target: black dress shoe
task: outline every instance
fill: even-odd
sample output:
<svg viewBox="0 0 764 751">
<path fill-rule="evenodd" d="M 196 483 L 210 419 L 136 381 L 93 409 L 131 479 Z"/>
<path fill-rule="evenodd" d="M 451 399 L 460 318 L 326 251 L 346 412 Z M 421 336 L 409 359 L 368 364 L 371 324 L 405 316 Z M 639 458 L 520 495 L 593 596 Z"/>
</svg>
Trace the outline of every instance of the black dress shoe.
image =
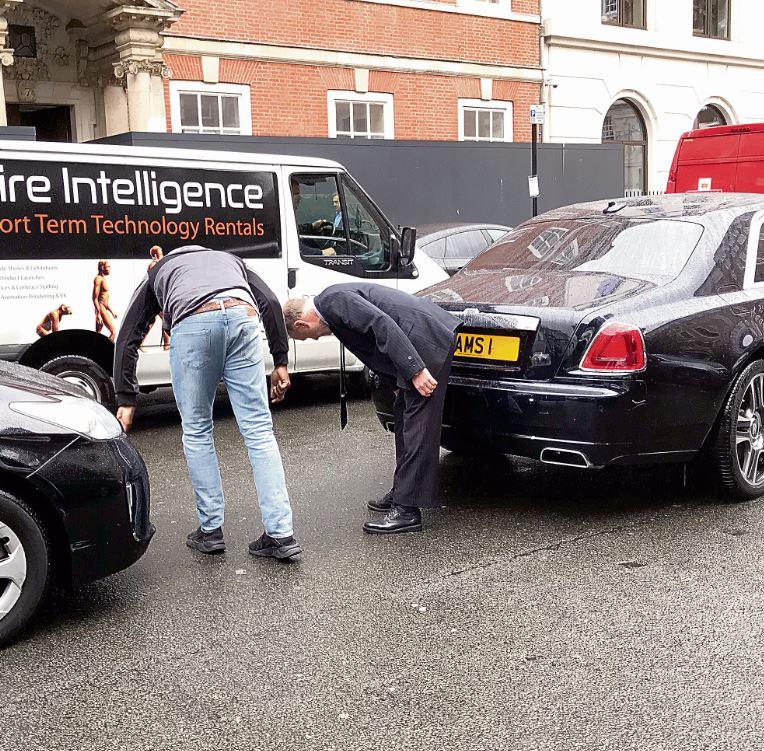
<svg viewBox="0 0 764 751">
<path fill-rule="evenodd" d="M 224 540 L 222 526 L 210 532 L 204 532 L 200 527 L 187 536 L 187 546 L 206 554 L 211 554 L 224 552 L 226 548 Z"/>
<path fill-rule="evenodd" d="M 391 508 L 381 520 L 375 521 L 367 521 L 363 526 L 364 532 L 372 534 L 390 534 L 420 531 L 422 530 L 422 524 L 421 513 L 419 509 L 415 507 L 408 507 L 392 504 Z"/>
<path fill-rule="evenodd" d="M 372 511 L 386 513 L 392 508 L 393 502 L 393 490 L 391 489 L 384 497 L 376 501 L 372 500 L 367 503 L 367 508 Z"/>
</svg>

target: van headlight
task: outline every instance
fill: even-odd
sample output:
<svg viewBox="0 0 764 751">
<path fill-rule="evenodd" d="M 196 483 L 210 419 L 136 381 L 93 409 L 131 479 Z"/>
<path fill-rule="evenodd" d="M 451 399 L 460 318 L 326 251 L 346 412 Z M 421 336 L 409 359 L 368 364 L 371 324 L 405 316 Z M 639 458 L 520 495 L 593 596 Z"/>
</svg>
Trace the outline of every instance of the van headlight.
<svg viewBox="0 0 764 751">
<path fill-rule="evenodd" d="M 61 396 L 49 401 L 21 402 L 13 402 L 8 406 L 15 412 L 81 435 L 94 440 L 107 440 L 119 437 L 122 433 L 121 425 L 109 411 L 98 403 L 88 398 L 69 396 Z"/>
</svg>

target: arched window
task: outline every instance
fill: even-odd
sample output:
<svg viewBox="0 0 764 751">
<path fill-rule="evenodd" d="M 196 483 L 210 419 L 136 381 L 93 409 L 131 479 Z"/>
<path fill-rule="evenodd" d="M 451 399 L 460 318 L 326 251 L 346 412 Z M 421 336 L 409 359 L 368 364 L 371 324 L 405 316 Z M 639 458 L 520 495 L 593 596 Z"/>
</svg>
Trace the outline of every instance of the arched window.
<svg viewBox="0 0 764 751">
<path fill-rule="evenodd" d="M 728 124 L 724 115 L 718 107 L 708 104 L 698 113 L 693 125 L 693 130 L 726 125 Z"/>
<path fill-rule="evenodd" d="M 647 191 L 647 132 L 643 118 L 638 109 L 630 101 L 623 99 L 619 99 L 611 107 L 605 117 L 602 130 L 602 142 L 612 142 L 624 144 L 624 176 L 625 190 L 638 193 Z"/>
</svg>

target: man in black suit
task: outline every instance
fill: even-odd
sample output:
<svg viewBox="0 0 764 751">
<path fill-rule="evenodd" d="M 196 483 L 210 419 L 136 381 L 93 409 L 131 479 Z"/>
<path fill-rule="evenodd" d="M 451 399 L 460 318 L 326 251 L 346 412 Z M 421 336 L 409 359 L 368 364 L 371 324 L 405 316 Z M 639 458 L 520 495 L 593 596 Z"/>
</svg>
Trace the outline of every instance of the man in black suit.
<svg viewBox="0 0 764 751">
<path fill-rule="evenodd" d="M 334 334 L 341 343 L 379 376 L 396 384 L 395 416 L 396 467 L 392 489 L 382 500 L 368 503 L 370 509 L 386 513 L 382 519 L 367 522 L 364 527 L 365 532 L 383 534 L 422 530 L 420 508 L 437 507 L 439 447 L 444 402 L 459 321 L 435 304 L 425 299 L 376 284 L 359 282 L 331 286 L 312 300 L 296 299 L 285 302 L 284 311 L 288 334 L 299 341 Z"/>
</svg>

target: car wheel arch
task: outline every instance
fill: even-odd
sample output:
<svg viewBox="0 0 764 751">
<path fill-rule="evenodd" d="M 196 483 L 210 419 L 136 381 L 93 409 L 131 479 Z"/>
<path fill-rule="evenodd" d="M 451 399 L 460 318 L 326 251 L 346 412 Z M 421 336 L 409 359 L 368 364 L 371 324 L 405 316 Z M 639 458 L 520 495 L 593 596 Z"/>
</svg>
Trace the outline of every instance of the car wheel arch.
<svg viewBox="0 0 764 751">
<path fill-rule="evenodd" d="M 43 524 L 50 541 L 53 554 L 53 567 L 52 571 L 54 582 L 68 586 L 71 582 L 71 560 L 69 540 L 63 518 L 52 502 L 22 478 L 7 471 L 0 471 L 0 489 L 10 495 L 21 500 L 33 509 Z"/>
</svg>

